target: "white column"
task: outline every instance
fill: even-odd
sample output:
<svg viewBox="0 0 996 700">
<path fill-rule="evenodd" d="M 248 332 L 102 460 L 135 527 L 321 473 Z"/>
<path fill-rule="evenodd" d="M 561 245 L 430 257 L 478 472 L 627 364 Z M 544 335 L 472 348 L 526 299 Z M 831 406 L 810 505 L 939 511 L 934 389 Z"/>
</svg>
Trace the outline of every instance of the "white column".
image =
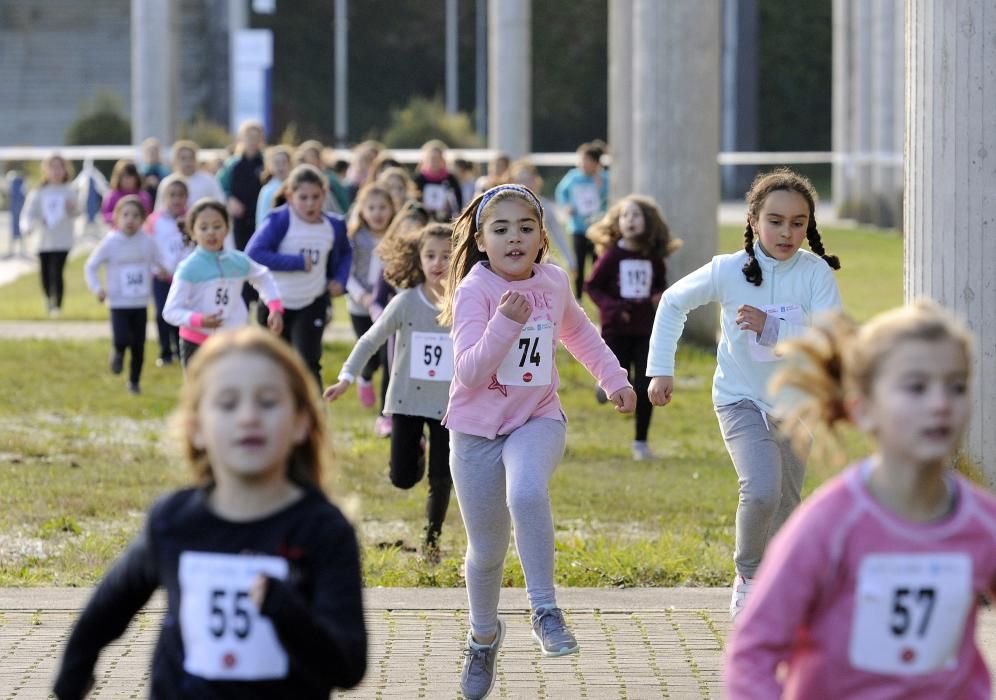
<svg viewBox="0 0 996 700">
<path fill-rule="evenodd" d="M 155 0 L 131 0 L 130 36 L 131 40 L 131 106 L 132 140 L 136 145 L 148 137 L 157 137 L 165 146 L 173 142 L 175 135 L 174 123 L 178 103 L 176 91 L 179 77 L 177 46 L 177 32 L 174 3 Z"/>
<path fill-rule="evenodd" d="M 609 2 L 608 71 L 608 131 L 612 162 L 610 173 L 610 200 L 615 201 L 632 191 L 633 154 L 632 149 L 633 116 L 632 95 L 633 73 L 632 47 L 633 35 L 633 0 L 613 0 Z"/>
<path fill-rule="evenodd" d="M 852 0 L 833 0 L 832 11 L 832 149 L 836 158 L 832 167 L 832 194 L 834 206 L 838 215 L 849 216 L 853 197 L 853 182 L 854 172 L 850 157 L 852 151 L 851 136 L 852 107 L 851 100 L 851 84 L 853 79 L 850 19 Z"/>
<path fill-rule="evenodd" d="M 488 26 L 488 137 L 489 147 L 506 152 L 514 159 L 529 153 L 531 146 L 531 0 L 491 0 L 488 4 L 489 19 Z"/>
<path fill-rule="evenodd" d="M 903 26 L 903 13 L 902 0 L 873 0 L 871 26 L 874 45 L 872 80 L 875 98 L 872 110 L 872 151 L 877 159 L 872 166 L 872 210 L 871 222 L 879 226 L 898 227 L 901 214 L 902 168 L 901 163 L 885 160 L 891 154 L 901 152 L 904 113 L 896 96 L 903 94 L 902 73 L 897 74 L 897 65 L 903 65 L 902 40 L 896 29 Z"/>
<path fill-rule="evenodd" d="M 855 158 L 852 196 L 853 210 L 850 214 L 860 222 L 870 223 L 873 209 L 871 155 L 873 148 L 873 114 L 878 100 L 874 92 L 873 76 L 874 34 L 871 26 L 873 14 L 872 0 L 855 0 L 850 15 L 852 59 L 851 86 L 851 131 L 850 142 L 852 154 Z"/>
<path fill-rule="evenodd" d="M 905 298 L 930 297 L 966 318 L 977 339 L 972 386 L 973 418 L 966 445 L 968 456 L 984 469 L 989 484 L 996 486 L 996 284 L 996 197 L 993 193 L 993 173 L 996 168 L 996 42 L 996 17 L 991 0 L 963 0 L 939 3 L 934 0 L 908 0 L 906 24 L 906 134 L 904 174 Z"/>
<path fill-rule="evenodd" d="M 634 191 L 655 197 L 676 236 L 684 239 L 684 247 L 669 260 L 669 279 L 677 280 L 705 263 L 715 254 L 717 243 L 716 213 L 719 201 L 719 173 L 716 159 L 719 148 L 720 76 L 720 1 L 662 2 L 655 0 L 635 0 L 633 6 L 633 117 Z M 711 306 L 690 314 L 684 336 L 702 344 L 715 344 L 716 312 Z"/>
</svg>

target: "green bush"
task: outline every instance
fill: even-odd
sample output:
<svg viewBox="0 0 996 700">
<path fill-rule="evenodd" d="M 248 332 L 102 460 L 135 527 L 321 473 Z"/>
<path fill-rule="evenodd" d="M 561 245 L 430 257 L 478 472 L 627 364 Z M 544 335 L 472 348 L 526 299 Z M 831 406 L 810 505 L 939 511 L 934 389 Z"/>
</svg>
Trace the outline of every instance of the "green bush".
<svg viewBox="0 0 996 700">
<path fill-rule="evenodd" d="M 461 112 L 454 114 L 448 114 L 440 97 L 430 98 L 415 96 L 404 108 L 392 110 L 389 125 L 381 135 L 371 134 L 371 137 L 380 140 L 389 148 L 417 148 L 430 139 L 440 139 L 452 148 L 480 147 L 482 138 L 474 131 L 469 115 Z"/>
<path fill-rule="evenodd" d="M 180 138 L 192 140 L 202 148 L 224 148 L 232 144 L 236 140 L 224 126 L 207 118 L 202 113 L 198 113 L 194 120 L 180 124 L 179 134 Z"/>
<path fill-rule="evenodd" d="M 122 99 L 115 93 L 108 91 L 98 92 L 91 103 L 84 103 L 80 108 L 80 116 L 65 131 L 65 145 L 122 145 L 131 143 L 131 125 L 123 106 Z"/>
</svg>

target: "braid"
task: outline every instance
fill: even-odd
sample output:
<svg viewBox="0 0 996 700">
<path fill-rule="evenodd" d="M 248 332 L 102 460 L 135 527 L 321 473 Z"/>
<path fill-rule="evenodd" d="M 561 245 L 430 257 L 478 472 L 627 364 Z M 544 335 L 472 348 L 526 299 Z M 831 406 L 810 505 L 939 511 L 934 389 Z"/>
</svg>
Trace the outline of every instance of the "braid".
<svg viewBox="0 0 996 700">
<path fill-rule="evenodd" d="M 840 269 L 840 262 L 837 256 L 827 254 L 823 245 L 821 237 L 816 225 L 815 220 L 811 220 L 807 232 L 807 240 L 812 251 L 819 256 L 834 270 Z"/>
<path fill-rule="evenodd" d="M 744 237 L 745 243 L 744 248 L 748 256 L 748 262 L 744 264 L 742 270 L 748 282 L 752 283 L 756 286 L 760 286 L 762 282 L 762 270 L 755 256 L 753 238 L 753 231 L 749 223 L 745 230 Z"/>
</svg>

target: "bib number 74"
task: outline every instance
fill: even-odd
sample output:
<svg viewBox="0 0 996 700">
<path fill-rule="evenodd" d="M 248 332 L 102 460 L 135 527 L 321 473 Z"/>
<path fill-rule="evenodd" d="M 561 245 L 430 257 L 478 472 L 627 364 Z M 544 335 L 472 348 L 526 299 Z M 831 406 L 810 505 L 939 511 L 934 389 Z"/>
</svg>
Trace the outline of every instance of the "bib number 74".
<svg viewBox="0 0 996 700">
<path fill-rule="evenodd" d="M 523 328 L 518 339 L 505 356 L 497 371 L 497 381 L 507 386 L 545 386 L 550 384 L 552 380 L 553 353 L 554 347 L 553 324 L 547 320 L 529 324 Z"/>
</svg>

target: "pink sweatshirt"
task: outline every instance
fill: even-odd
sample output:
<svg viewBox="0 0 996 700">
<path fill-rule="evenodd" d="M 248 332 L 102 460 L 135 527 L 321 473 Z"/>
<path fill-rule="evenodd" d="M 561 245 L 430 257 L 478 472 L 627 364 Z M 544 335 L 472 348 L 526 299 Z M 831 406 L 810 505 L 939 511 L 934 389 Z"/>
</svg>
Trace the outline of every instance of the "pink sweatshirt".
<svg viewBox="0 0 996 700">
<path fill-rule="evenodd" d="M 554 359 L 558 338 L 598 381 L 608 396 L 629 385 L 627 375 L 573 296 L 566 272 L 553 264 L 536 264 L 531 279 L 509 282 L 492 272 L 485 262 L 479 262 L 460 283 L 455 293 L 452 331 L 455 367 L 444 424 L 449 429 L 490 439 L 510 433 L 533 417 L 546 417 L 565 421 L 557 392 L 559 377 Z M 533 315 L 526 324 L 517 323 L 497 311 L 500 299 L 507 289 L 526 295 L 532 305 Z"/>
<path fill-rule="evenodd" d="M 725 680 L 728 698 L 857 698 L 875 700 L 883 698 L 989 700 L 991 678 L 974 640 L 978 595 L 996 592 L 996 498 L 953 473 L 949 481 L 956 493 L 955 511 L 941 521 L 913 524 L 876 503 L 865 486 L 866 462 L 851 468 L 822 487 L 796 511 L 769 546 L 743 613 L 739 617 L 729 644 Z M 783 686 L 776 679 L 776 667 L 788 663 Z"/>
</svg>

